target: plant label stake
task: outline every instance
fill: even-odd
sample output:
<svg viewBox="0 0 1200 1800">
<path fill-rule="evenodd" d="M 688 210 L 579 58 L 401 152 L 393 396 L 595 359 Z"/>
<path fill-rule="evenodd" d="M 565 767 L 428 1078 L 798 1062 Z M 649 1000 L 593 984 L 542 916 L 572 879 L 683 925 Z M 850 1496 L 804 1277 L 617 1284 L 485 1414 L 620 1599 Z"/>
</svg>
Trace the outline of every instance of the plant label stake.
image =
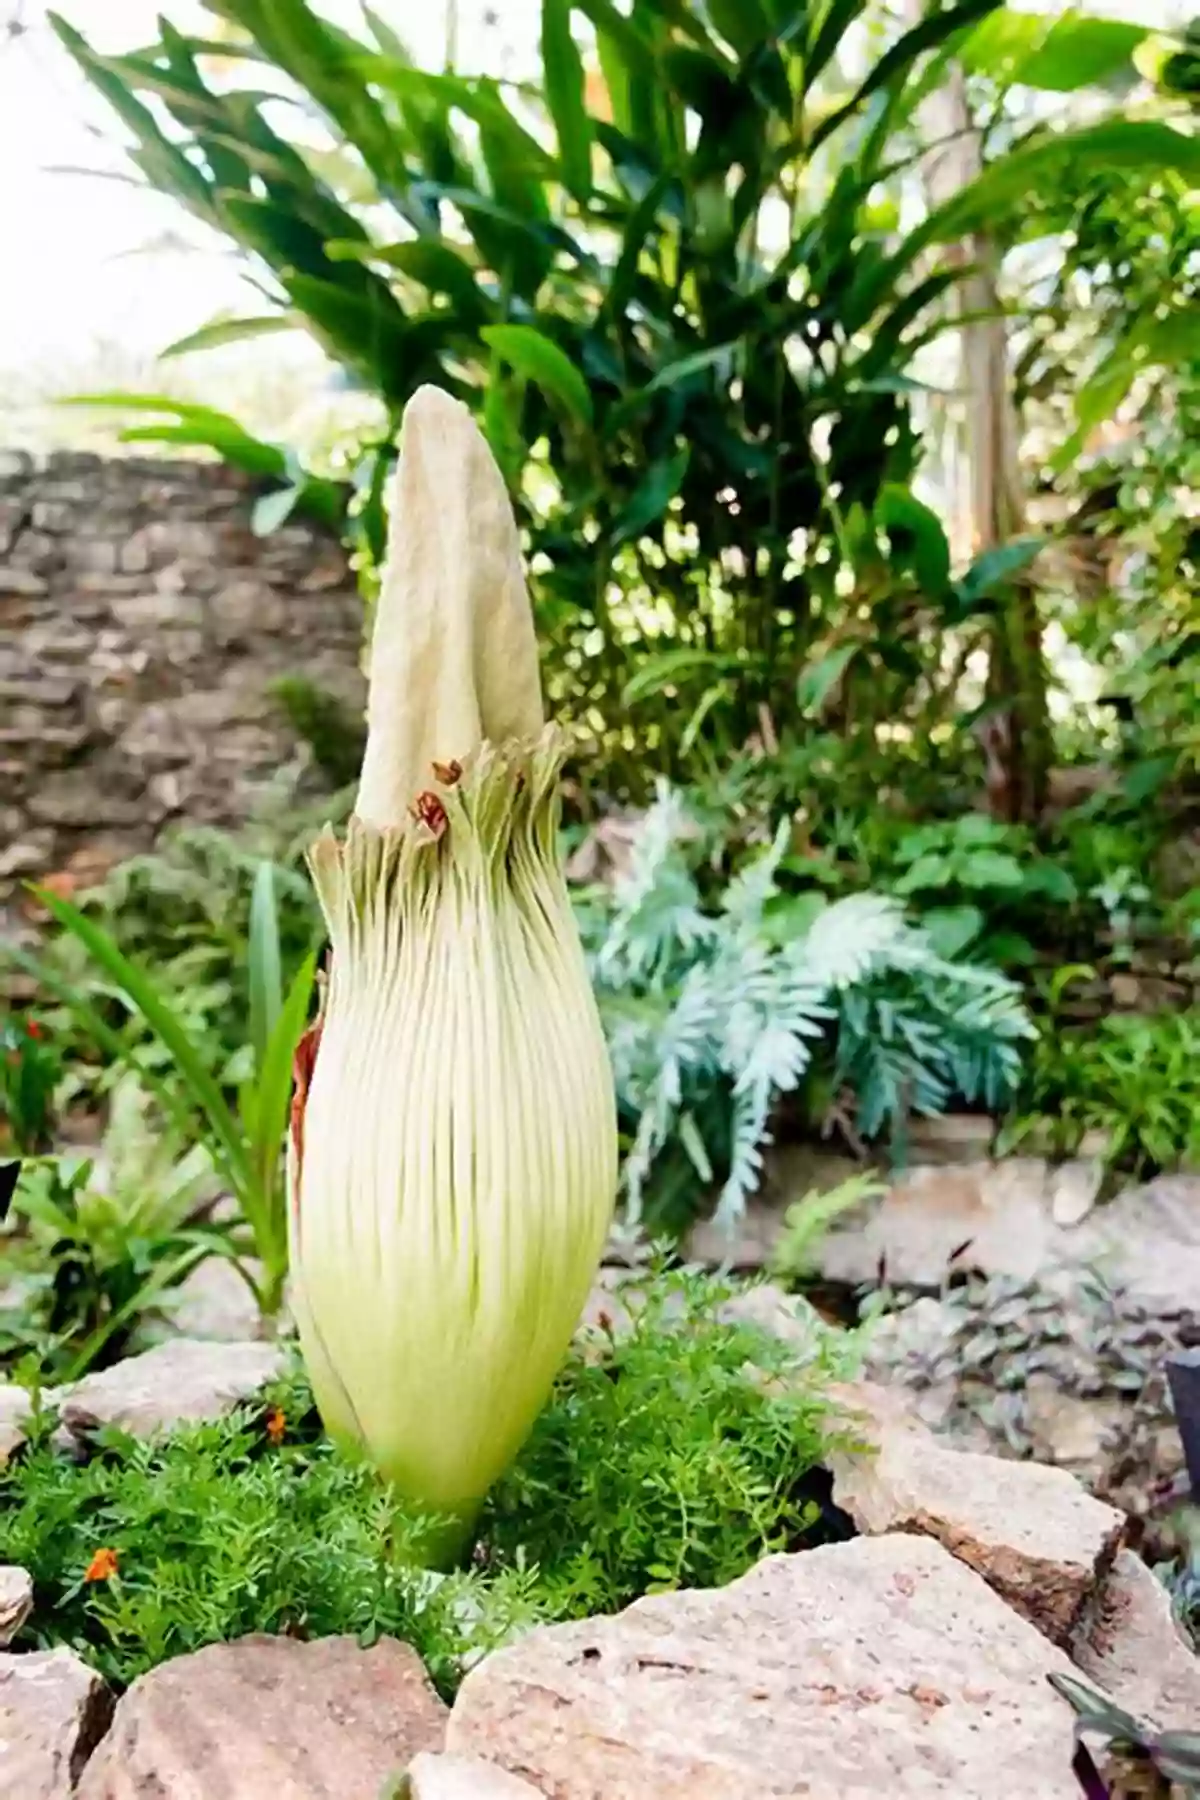
<svg viewBox="0 0 1200 1800">
<path fill-rule="evenodd" d="M 1175 1352 L 1166 1359 L 1166 1370 L 1179 1433 L 1182 1442 L 1191 1495 L 1194 1500 L 1200 1500 L 1200 1349 L 1188 1349 Z"/>
</svg>

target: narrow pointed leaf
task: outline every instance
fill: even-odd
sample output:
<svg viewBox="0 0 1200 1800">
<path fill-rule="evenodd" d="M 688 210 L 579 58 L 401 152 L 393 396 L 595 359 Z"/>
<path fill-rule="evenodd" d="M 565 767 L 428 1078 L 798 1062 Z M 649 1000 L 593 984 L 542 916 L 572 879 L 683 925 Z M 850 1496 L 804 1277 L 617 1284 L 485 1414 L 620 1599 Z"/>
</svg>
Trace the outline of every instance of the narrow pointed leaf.
<svg viewBox="0 0 1200 1800">
<path fill-rule="evenodd" d="M 586 381 L 574 363 L 559 346 L 532 326 L 500 324 L 483 328 L 481 336 L 513 369 L 536 383 L 551 400 L 555 401 L 579 423 L 590 426 L 593 418 L 592 400 Z"/>
<path fill-rule="evenodd" d="M 556 130 L 563 183 L 581 204 L 586 204 L 591 191 L 592 133 L 584 96 L 584 70 L 581 56 L 570 29 L 571 0 L 542 0 L 541 46 L 546 103 Z"/>
</svg>

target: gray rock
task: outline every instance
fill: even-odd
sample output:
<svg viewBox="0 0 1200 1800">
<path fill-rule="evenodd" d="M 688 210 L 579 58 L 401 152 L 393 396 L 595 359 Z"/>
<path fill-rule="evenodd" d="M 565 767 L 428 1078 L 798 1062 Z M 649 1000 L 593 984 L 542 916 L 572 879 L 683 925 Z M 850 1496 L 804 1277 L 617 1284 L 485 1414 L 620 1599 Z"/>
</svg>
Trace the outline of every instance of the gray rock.
<svg viewBox="0 0 1200 1800">
<path fill-rule="evenodd" d="M 1043 1800 L 1079 1800 L 1071 1767 L 1073 1715 L 1046 1680 L 1050 1672 L 1072 1673 L 1068 1659 L 998 1598 L 978 1576 L 930 1539 L 892 1534 L 769 1559 L 724 1590 L 652 1596 L 615 1617 L 541 1629 L 487 1658 L 464 1682 L 449 1721 L 447 1750 L 496 1762 L 560 1800 L 800 1800 L 876 1800 L 879 1795 L 1009 1800 L 1017 1793 Z"/>
<path fill-rule="evenodd" d="M 82 1770 L 109 1723 L 114 1701 L 105 1683 L 70 1651 L 60 1647 L 52 1651 L 15 1654 L 0 1652 L 0 1800 L 70 1800 Z"/>
</svg>

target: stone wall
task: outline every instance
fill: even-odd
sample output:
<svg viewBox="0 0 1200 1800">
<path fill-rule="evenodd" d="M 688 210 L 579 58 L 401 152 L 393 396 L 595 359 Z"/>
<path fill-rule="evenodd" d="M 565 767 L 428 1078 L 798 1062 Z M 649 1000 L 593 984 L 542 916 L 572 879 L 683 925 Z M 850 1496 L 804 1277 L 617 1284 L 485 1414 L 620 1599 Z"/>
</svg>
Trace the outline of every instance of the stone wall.
<svg viewBox="0 0 1200 1800">
<path fill-rule="evenodd" d="M 40 465 L 23 456 L 0 457 L 0 898 L 22 880 L 76 870 L 85 877 L 153 844 L 161 829 L 177 819 L 234 828 L 247 820 L 270 787 L 305 781 L 308 758 L 269 688 L 280 676 L 301 674 L 360 710 L 361 608 L 342 548 L 318 527 L 301 519 L 262 539 L 249 526 L 256 484 L 234 471 L 210 464 L 58 454 Z"/>
</svg>

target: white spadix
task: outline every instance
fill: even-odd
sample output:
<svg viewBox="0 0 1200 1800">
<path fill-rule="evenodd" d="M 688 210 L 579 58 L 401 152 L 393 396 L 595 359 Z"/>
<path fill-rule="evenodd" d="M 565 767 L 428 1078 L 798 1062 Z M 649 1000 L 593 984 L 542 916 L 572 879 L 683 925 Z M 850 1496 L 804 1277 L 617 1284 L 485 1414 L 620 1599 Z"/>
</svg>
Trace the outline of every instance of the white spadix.
<svg viewBox="0 0 1200 1800">
<path fill-rule="evenodd" d="M 330 931 L 332 959 L 324 1019 L 301 1056 L 289 1165 L 291 1251 L 296 1322 L 319 1406 L 332 1436 L 366 1454 L 414 1504 L 451 1522 L 430 1553 L 441 1560 L 461 1549 L 487 1490 L 515 1456 L 546 1399 L 586 1298 L 609 1225 L 617 1180 L 615 1108 L 610 1066 L 559 859 L 557 781 L 564 749 L 555 726 L 544 726 L 533 623 L 510 502 L 489 450 L 466 409 L 438 389 L 422 388 L 407 406 L 392 496 L 388 555 L 371 648 L 368 744 L 356 809 L 343 842 L 327 830 L 310 850 L 310 867 Z"/>
</svg>

